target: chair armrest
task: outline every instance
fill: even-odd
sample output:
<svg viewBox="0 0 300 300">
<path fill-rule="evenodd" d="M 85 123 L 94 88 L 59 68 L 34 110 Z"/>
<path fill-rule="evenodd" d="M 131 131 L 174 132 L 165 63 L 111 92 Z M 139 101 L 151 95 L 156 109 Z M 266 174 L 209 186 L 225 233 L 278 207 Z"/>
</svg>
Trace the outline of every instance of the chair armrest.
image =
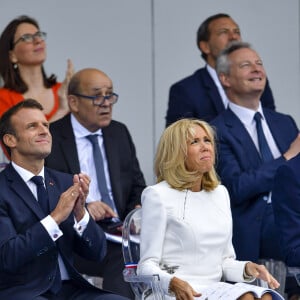
<svg viewBox="0 0 300 300">
<path fill-rule="evenodd" d="M 287 276 L 291 276 L 292 278 L 292 275 L 295 279 L 299 287 L 300 285 L 300 268 L 298 267 L 287 267 Z"/>
<path fill-rule="evenodd" d="M 158 300 L 163 300 L 164 298 L 164 293 L 161 286 L 160 281 L 159 275 L 137 275 L 134 273 L 126 272 L 129 270 L 125 269 L 123 272 L 124 281 L 130 283 L 135 294 L 139 297 L 144 293 L 151 293 L 153 297 L 153 299 Z"/>
</svg>

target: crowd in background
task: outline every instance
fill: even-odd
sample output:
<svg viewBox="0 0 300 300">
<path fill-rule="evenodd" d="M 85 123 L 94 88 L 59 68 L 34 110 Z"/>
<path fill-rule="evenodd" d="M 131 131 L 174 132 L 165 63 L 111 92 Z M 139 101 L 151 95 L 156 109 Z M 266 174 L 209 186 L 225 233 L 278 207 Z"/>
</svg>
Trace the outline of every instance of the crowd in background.
<svg viewBox="0 0 300 300">
<path fill-rule="evenodd" d="M 300 266 L 298 255 L 300 247 L 299 235 L 300 213 L 297 203 L 300 193 L 299 171 L 300 135 L 295 121 L 289 116 L 276 111 L 276 103 L 260 56 L 249 43 L 243 42 L 239 26 L 229 14 L 221 13 L 209 17 L 198 27 L 197 44 L 206 65 L 170 87 L 165 129 L 158 147 L 155 165 L 157 184 L 147 188 L 138 160 L 134 143 L 126 125 L 113 119 L 112 109 L 119 99 L 111 79 L 103 70 L 88 68 L 75 72 L 72 61 L 68 59 L 65 80 L 58 83 L 55 74 L 48 76 L 44 67 L 46 56 L 46 33 L 41 30 L 37 21 L 30 16 L 22 16 L 11 21 L 3 31 L 0 38 L 0 73 L 1 77 L 0 100 L 1 167 L 0 180 L 8 187 L 7 195 L 0 197 L 0 226 L 8 226 L 11 231 L 0 239 L 1 266 L 0 277 L 0 294 L 7 299 L 19 299 L 24 291 L 35 299 L 61 299 L 78 291 L 70 283 L 80 281 L 77 273 L 103 277 L 103 293 L 99 296 L 90 286 L 82 284 L 97 299 L 135 298 L 129 285 L 123 281 L 123 261 L 121 244 L 114 241 L 113 236 L 121 234 L 123 220 L 132 209 L 142 206 L 144 230 L 141 237 L 141 261 L 137 270 L 142 274 L 160 274 L 166 297 L 181 299 L 196 297 L 208 286 L 224 277 L 231 281 L 251 281 L 258 277 L 266 280 L 272 288 L 278 288 L 279 284 L 260 262 L 269 259 L 282 261 L 291 266 Z M 44 215 L 33 216 L 30 211 L 24 219 L 8 207 L 9 183 L 30 172 L 33 176 L 42 176 L 47 190 L 51 194 L 51 181 L 47 187 L 47 169 L 76 175 L 73 181 L 69 179 L 58 189 L 60 194 L 69 192 L 73 207 L 66 211 L 59 196 Z M 81 229 L 77 232 L 83 245 L 88 231 L 94 237 L 105 232 L 105 249 L 101 258 L 86 255 L 83 259 L 84 247 L 69 261 L 65 256 L 70 254 L 59 238 L 70 235 L 70 228 L 63 230 L 52 224 L 63 213 L 67 215 L 57 224 L 64 223 L 73 214 Z M 30 277 L 31 269 L 48 278 L 38 266 L 42 261 L 29 244 L 33 232 L 44 239 L 41 228 L 36 232 L 31 230 L 41 224 L 49 236 L 56 230 L 60 233 L 45 244 L 36 247 L 48 247 L 40 257 L 55 257 L 56 275 L 42 284 Z M 42 154 L 30 145 L 29 135 L 22 140 L 21 134 L 30 133 L 29 127 L 36 131 L 35 143 L 52 145 Z M 290 300 L 298 299 L 300 291 L 294 278 L 287 278 L 285 290 Z M 180 244 L 199 243 L 188 234 L 202 236 L 205 242 L 194 247 L 177 249 Z M 17 196 L 21 202 L 33 196 L 39 200 L 38 187 L 31 188 L 32 195 L 27 192 Z M 23 259 L 4 262 L 5 253 L 13 250 Z M 175 263 L 179 270 L 172 274 L 160 266 Z M 63 292 L 52 291 L 58 277 L 63 283 Z M 26 273 L 19 290 L 14 288 L 22 272 Z M 159 236 L 156 229 L 150 234 L 154 222 L 160 226 Z M 22 102 L 37 101 L 27 108 Z M 181 259 L 190 255 L 189 265 Z M 212 242 L 211 236 L 219 236 L 220 240 Z M 225 221 L 219 224 L 214 223 L 217 217 Z M 214 224 L 208 231 L 204 224 Z M 10 281 L 3 279 L 10 271 Z M 80 200 L 86 209 L 78 208 Z M 178 230 L 177 244 L 173 235 Z M 61 293 L 61 298 L 50 298 Z M 224 199 L 221 204 L 214 199 Z M 246 294 L 238 299 L 248 299 Z M 34 110 L 31 116 L 25 113 Z M 211 249 L 219 249 L 218 254 Z"/>
</svg>

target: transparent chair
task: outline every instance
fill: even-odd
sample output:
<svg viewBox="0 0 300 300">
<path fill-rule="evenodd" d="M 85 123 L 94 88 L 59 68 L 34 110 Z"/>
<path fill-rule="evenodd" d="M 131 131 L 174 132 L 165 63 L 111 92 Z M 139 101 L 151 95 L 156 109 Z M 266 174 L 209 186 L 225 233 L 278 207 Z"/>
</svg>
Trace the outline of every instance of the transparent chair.
<svg viewBox="0 0 300 300">
<path fill-rule="evenodd" d="M 122 240 L 122 247 L 124 260 L 125 264 L 125 268 L 123 272 L 123 276 L 125 281 L 130 283 L 132 289 L 135 295 L 136 299 L 144 299 L 151 295 L 149 298 L 157 300 L 164 300 L 164 295 L 160 283 L 160 279 L 158 275 L 141 276 L 136 274 L 136 269 L 140 256 L 140 242 L 141 220 L 141 208 L 136 208 L 127 215 L 123 223 Z"/>
<path fill-rule="evenodd" d="M 280 284 L 280 287 L 275 291 L 279 292 L 282 296 L 285 296 L 285 286 L 286 278 L 288 274 L 287 272 L 287 268 L 284 262 L 282 261 L 271 259 L 262 259 L 258 262 L 261 264 L 265 265 L 268 270 L 277 280 Z M 262 286 L 265 284 L 267 288 L 267 283 L 260 281 L 263 282 Z"/>
</svg>

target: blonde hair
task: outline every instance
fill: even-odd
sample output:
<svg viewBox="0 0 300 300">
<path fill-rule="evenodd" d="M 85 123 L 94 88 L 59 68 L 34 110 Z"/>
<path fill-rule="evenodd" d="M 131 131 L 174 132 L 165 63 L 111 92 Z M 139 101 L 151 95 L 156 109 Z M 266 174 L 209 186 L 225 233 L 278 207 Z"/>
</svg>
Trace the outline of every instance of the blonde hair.
<svg viewBox="0 0 300 300">
<path fill-rule="evenodd" d="M 209 171 L 203 174 L 198 171 L 189 171 L 186 167 L 185 162 L 187 155 L 187 142 L 194 137 L 194 127 L 199 126 L 204 130 L 210 139 L 216 152 L 215 141 L 215 134 L 213 129 L 207 122 L 196 119 L 181 119 L 167 127 L 164 131 L 160 139 L 157 149 L 155 159 L 155 173 L 157 178 L 157 182 L 160 182 L 164 180 L 173 188 L 180 190 L 187 189 L 191 189 L 198 180 L 202 176 L 201 188 L 207 191 L 211 191 L 216 188 L 219 183 L 218 177 L 214 167 Z"/>
</svg>

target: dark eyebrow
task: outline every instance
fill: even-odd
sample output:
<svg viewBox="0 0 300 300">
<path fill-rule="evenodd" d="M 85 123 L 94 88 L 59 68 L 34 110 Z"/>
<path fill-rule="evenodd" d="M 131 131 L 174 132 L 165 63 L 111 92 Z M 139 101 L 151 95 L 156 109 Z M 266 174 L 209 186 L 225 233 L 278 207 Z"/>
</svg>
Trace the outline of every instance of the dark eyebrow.
<svg viewBox="0 0 300 300">
<path fill-rule="evenodd" d="M 103 90 L 101 89 L 106 88 L 110 90 L 114 89 L 112 88 L 114 87 L 101 87 L 99 88 L 93 88 L 93 91 L 97 92 Z"/>
</svg>

